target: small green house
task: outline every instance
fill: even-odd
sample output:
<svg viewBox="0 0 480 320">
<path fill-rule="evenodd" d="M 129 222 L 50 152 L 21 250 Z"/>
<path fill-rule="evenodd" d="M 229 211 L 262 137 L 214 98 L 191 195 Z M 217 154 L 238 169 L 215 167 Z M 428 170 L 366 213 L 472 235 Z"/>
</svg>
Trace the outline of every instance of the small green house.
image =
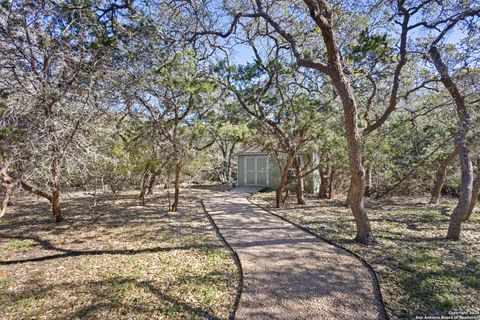
<svg viewBox="0 0 480 320">
<path fill-rule="evenodd" d="M 269 188 L 276 189 L 280 183 L 280 170 L 277 158 L 257 145 L 251 146 L 243 146 L 237 153 L 237 186 L 264 186 Z M 304 188 L 306 193 L 317 193 L 320 185 L 320 179 L 318 170 L 315 170 L 304 178 Z M 307 156 L 311 157 L 311 165 L 318 165 L 318 158 L 313 154 Z M 294 182 L 288 189 L 295 189 L 295 184 Z"/>
</svg>

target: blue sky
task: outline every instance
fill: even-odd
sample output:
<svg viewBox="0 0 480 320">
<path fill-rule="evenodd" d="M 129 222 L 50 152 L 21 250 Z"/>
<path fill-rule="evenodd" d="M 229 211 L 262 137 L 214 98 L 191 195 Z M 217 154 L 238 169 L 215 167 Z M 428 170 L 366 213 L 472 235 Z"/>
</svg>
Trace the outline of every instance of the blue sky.
<svg viewBox="0 0 480 320">
<path fill-rule="evenodd" d="M 251 48 L 247 45 L 241 44 L 239 44 L 234 47 L 235 56 L 234 54 L 232 61 L 236 64 L 246 64 L 253 61 L 254 59 L 254 54 Z"/>
</svg>

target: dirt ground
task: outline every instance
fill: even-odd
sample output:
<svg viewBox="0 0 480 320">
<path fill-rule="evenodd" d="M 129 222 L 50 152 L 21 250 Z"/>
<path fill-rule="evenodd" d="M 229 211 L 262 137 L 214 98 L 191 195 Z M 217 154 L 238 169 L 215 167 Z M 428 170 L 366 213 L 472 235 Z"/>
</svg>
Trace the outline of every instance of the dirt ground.
<svg viewBox="0 0 480 320">
<path fill-rule="evenodd" d="M 3 319 L 226 319 L 230 314 L 235 298 L 239 278 L 237 269 L 228 251 L 217 238 L 204 213 L 199 200 L 204 195 L 217 190 L 199 188 L 182 190 L 180 209 L 177 213 L 168 212 L 168 201 L 164 190 L 153 196 L 148 197 L 145 206 L 141 206 L 136 196 L 138 192 L 122 192 L 114 204 L 109 194 L 99 195 L 97 208 L 92 211 L 92 195 L 81 193 L 73 193 L 66 196 L 63 201 L 64 222 L 56 225 L 52 222 L 48 205 L 45 201 L 25 197 L 16 200 L 16 206 L 10 207 L 6 215 L 0 222 L 0 312 Z"/>
<path fill-rule="evenodd" d="M 416 316 L 435 315 L 443 315 L 453 311 L 480 312 L 480 216 L 478 207 L 471 220 L 463 224 L 461 240 L 456 242 L 445 240 L 450 215 L 456 202 L 454 199 L 442 199 L 440 205 L 430 205 L 427 198 L 394 197 L 380 201 L 367 200 L 367 207 L 370 220 L 378 244 L 373 246 L 364 246 L 352 242 L 354 235 L 354 222 L 349 210 L 343 206 L 343 199 L 323 200 L 309 197 L 305 206 L 295 205 L 296 197 L 290 197 L 284 209 L 274 209 L 274 193 L 268 192 L 254 195 L 251 200 L 296 223 L 308 228 L 317 234 L 350 249 L 365 258 L 372 266 L 378 275 L 387 311 L 391 319 L 410 319 Z"/>
</svg>

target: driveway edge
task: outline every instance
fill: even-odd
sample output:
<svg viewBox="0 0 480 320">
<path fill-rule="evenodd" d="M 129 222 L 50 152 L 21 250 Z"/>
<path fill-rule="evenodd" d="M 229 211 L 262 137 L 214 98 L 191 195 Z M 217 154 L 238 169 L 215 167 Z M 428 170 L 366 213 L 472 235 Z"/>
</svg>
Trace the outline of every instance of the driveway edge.
<svg viewBox="0 0 480 320">
<path fill-rule="evenodd" d="M 315 233 L 310 229 L 302 226 L 284 217 L 273 212 L 268 209 L 261 206 L 253 202 L 252 202 L 250 198 L 252 194 L 250 194 L 247 198 L 248 201 L 259 208 L 264 210 L 270 214 L 290 224 L 291 224 L 309 234 L 323 241 L 348 253 L 353 256 L 363 264 L 371 274 L 375 297 L 381 306 L 381 312 L 385 320 L 390 320 L 385 305 L 379 282 L 378 277 L 372 266 L 362 257 L 358 254 L 349 249 L 337 244 L 330 240 L 322 237 Z"/>
<path fill-rule="evenodd" d="M 239 283 L 238 283 L 236 296 L 232 311 L 230 312 L 229 320 L 234 320 L 239 305 L 244 284 L 243 279 L 244 279 L 243 270 L 239 257 L 237 253 L 224 238 L 216 224 L 206 208 L 204 202 L 204 198 L 199 200 L 200 202 L 204 211 L 204 212 L 213 228 L 216 234 L 219 239 L 227 248 L 230 252 L 238 271 L 239 277 Z"/>
</svg>

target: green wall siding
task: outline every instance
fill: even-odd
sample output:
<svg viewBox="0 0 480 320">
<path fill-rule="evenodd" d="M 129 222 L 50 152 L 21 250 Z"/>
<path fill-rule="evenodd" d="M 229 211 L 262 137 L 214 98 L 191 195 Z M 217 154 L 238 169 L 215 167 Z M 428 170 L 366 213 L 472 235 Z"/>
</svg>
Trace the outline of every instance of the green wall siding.
<svg viewBox="0 0 480 320">
<path fill-rule="evenodd" d="M 269 184 L 268 187 L 274 189 L 278 188 L 280 181 L 280 172 L 279 167 L 277 161 L 274 156 L 269 156 L 268 163 Z M 237 155 L 237 183 L 240 187 L 244 185 L 245 169 L 245 157 L 264 156 L 262 155 L 255 155 Z M 308 193 L 314 193 L 318 192 L 319 184 L 320 183 L 317 170 L 316 169 L 313 173 L 305 177 L 305 191 Z M 295 186 L 293 183 L 288 189 L 294 190 Z M 316 165 L 316 159 L 314 158 L 311 165 Z M 251 169 L 251 162 L 249 167 Z M 263 179 L 259 177 L 256 179 Z"/>
</svg>

